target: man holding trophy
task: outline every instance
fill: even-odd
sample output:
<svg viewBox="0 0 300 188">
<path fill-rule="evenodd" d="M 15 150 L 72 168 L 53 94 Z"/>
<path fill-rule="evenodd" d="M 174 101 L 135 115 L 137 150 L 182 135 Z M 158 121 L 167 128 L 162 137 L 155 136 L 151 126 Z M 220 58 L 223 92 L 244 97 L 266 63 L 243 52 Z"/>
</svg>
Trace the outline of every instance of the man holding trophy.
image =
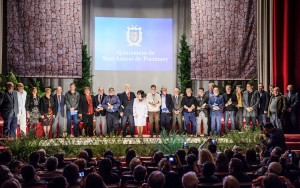
<svg viewBox="0 0 300 188">
<path fill-rule="evenodd" d="M 204 136 L 205 136 L 209 135 L 208 134 L 208 98 L 206 95 L 205 97 L 204 88 L 199 88 L 198 95 L 196 98 L 197 100 L 197 109 L 196 113 L 197 119 L 196 117 L 197 127 L 197 136 L 201 135 L 201 125 L 203 122 Z"/>
<path fill-rule="evenodd" d="M 224 94 L 223 95 L 225 105 L 224 105 L 225 127 L 225 132 L 229 131 L 228 130 L 228 121 L 230 118 L 231 124 L 231 130 L 235 130 L 235 114 L 237 102 L 237 98 L 235 94 L 232 94 L 232 90 L 230 85 L 226 85 L 226 93 Z"/>
</svg>

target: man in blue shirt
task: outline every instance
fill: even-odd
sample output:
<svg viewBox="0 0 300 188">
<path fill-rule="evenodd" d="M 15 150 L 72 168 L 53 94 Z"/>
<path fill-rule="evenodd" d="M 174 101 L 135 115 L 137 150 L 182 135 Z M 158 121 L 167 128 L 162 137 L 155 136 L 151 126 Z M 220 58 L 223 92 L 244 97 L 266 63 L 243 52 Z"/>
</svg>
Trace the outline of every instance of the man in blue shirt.
<svg viewBox="0 0 300 188">
<path fill-rule="evenodd" d="M 224 100 L 222 96 L 220 95 L 219 94 L 219 90 L 216 86 L 213 91 L 214 94 L 213 95 L 209 97 L 209 106 L 211 110 L 211 134 L 213 135 L 215 131 L 216 131 L 216 135 L 221 135 L 221 125 L 222 113 L 222 109 L 224 105 Z M 217 131 L 215 128 L 215 126 L 217 126 Z"/>
<path fill-rule="evenodd" d="M 102 103 L 103 108 L 107 111 L 106 117 L 107 115 L 107 130 L 108 136 L 113 130 L 115 135 L 117 135 L 118 131 L 119 119 L 119 114 L 120 100 L 118 96 L 116 95 L 114 95 L 114 88 L 109 88 L 109 95 L 105 97 Z"/>
</svg>

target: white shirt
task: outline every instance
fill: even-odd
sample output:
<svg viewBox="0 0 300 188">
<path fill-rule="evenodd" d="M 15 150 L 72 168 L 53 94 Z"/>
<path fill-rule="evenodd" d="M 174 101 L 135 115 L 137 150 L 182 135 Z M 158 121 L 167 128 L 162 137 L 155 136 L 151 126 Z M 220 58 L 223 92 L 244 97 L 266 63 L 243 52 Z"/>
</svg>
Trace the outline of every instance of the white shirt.
<svg viewBox="0 0 300 188">
<path fill-rule="evenodd" d="M 19 110 L 19 114 L 25 114 L 26 112 L 25 103 L 26 105 L 26 99 L 27 93 L 25 90 L 21 93 L 22 92 L 17 92 L 18 104 Z"/>
</svg>

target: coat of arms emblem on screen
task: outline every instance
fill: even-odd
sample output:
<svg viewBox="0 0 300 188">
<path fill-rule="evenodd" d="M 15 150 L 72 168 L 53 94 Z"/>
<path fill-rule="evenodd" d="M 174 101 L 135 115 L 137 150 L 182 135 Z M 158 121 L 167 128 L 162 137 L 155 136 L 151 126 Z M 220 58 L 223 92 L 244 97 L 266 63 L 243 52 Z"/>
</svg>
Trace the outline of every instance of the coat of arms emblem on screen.
<svg viewBox="0 0 300 188">
<path fill-rule="evenodd" d="M 137 26 L 138 25 L 132 25 L 129 27 L 127 27 L 127 41 L 129 46 L 135 46 L 137 47 L 141 46 L 142 38 L 142 28 Z"/>
</svg>

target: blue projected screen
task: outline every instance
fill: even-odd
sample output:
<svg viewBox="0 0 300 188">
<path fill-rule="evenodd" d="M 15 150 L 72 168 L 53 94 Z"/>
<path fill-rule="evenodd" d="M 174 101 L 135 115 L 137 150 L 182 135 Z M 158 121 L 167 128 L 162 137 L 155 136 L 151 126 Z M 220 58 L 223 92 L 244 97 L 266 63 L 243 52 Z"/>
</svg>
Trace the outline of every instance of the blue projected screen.
<svg viewBox="0 0 300 188">
<path fill-rule="evenodd" d="M 95 52 L 94 54 L 95 70 L 115 70 L 126 71 L 130 70 L 135 71 L 173 71 L 173 27 L 172 18 L 128 18 L 106 17 L 95 17 Z"/>
</svg>

